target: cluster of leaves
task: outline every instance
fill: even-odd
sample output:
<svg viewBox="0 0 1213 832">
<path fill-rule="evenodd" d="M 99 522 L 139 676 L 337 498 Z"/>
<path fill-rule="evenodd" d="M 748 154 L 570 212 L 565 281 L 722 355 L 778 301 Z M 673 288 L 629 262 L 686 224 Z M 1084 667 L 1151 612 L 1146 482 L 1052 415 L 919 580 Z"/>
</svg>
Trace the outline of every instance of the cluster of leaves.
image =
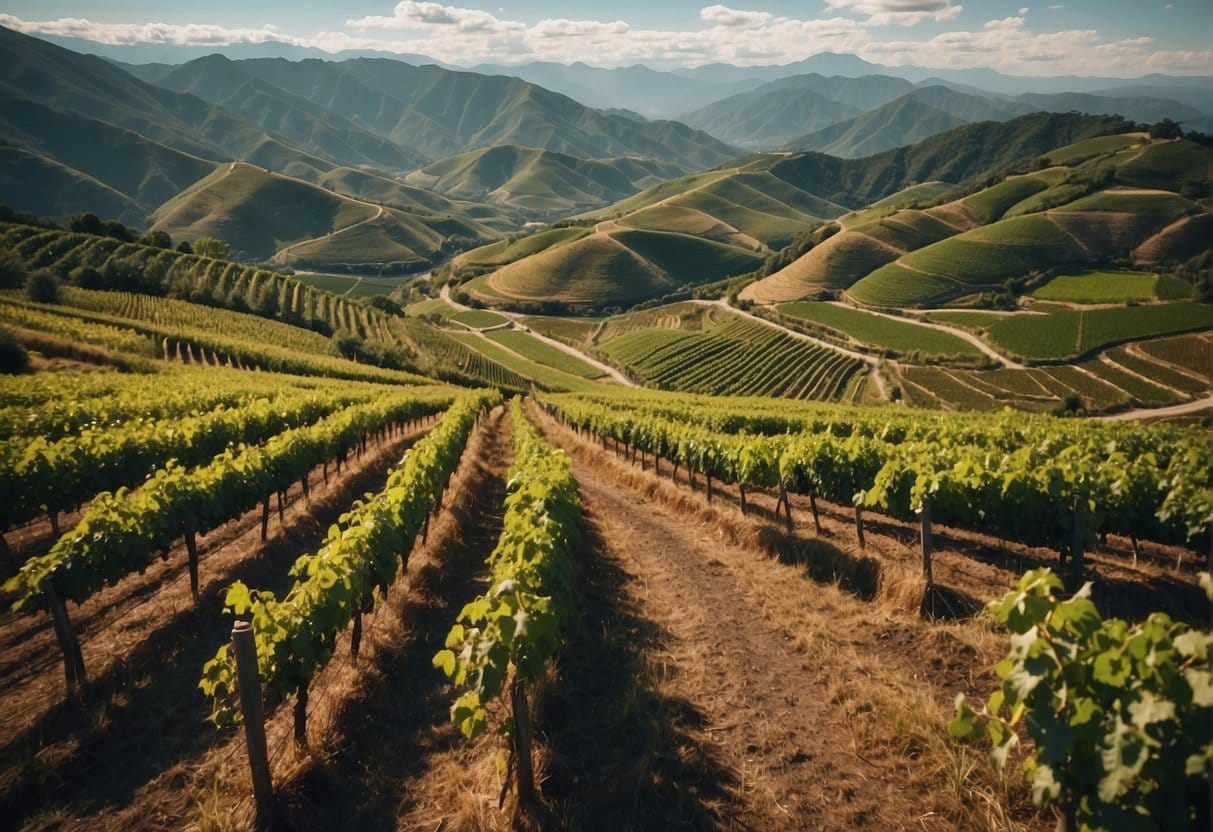
<svg viewBox="0 0 1213 832">
<path fill-rule="evenodd" d="M 537 680 L 562 642 L 562 633 L 572 607 L 571 554 L 578 538 L 580 517 L 576 484 L 566 455 L 546 444 L 524 416 L 516 398 L 512 411 L 515 463 L 510 473 L 502 533 L 488 561 L 492 571 L 490 589 L 464 607 L 446 639 L 446 648 L 437 653 L 432 662 L 448 676 L 456 687 L 468 687 L 451 708 L 452 719 L 470 740 L 487 728 L 485 705 L 501 694 L 512 670 L 526 682 Z M 502 734 L 512 733 L 511 720 L 502 725 Z"/>
<path fill-rule="evenodd" d="M 157 420 L 131 420 L 118 427 L 88 427 L 75 434 L 57 439 L 20 437 L 0 443 L 0 530 L 48 512 L 55 514 L 100 492 L 140 482 L 158 467 L 174 459 L 179 466 L 199 465 L 234 444 L 258 443 L 285 430 L 308 424 L 356 401 L 350 396 L 286 393 L 273 399 L 263 398 L 232 408 L 222 406 L 203 414 Z"/>
<path fill-rule="evenodd" d="M 3 589 L 18 595 L 13 608 L 31 614 L 45 606 L 44 584 L 53 579 L 65 600 L 83 601 L 102 588 L 145 569 L 155 554 L 167 550 L 174 540 L 191 530 L 204 533 L 246 512 L 273 493 L 285 489 L 318 464 L 344 455 L 372 431 L 441 410 L 451 398 L 421 398 L 411 392 L 345 409 L 307 427 L 289 430 L 272 437 L 263 445 L 229 447 L 204 466 L 189 470 L 173 460 L 158 470 L 134 492 L 123 488 L 98 494 L 73 530 L 63 534 L 47 553 L 29 559 Z"/>
<path fill-rule="evenodd" d="M 1025 574 L 1016 590 L 990 605 L 989 614 L 1011 631 L 1009 654 L 996 668 L 1002 683 L 979 713 L 961 695 L 948 730 L 953 737 L 971 742 L 986 733 L 992 742 L 991 759 L 1000 772 L 1006 769 L 1010 753 L 1021 745 L 1021 729 L 1034 744 L 1022 767 L 1037 806 L 1057 805 L 1068 829 L 1115 830 L 1179 830 L 1209 828 L 1210 738 L 1213 727 L 1213 689 L 1208 665 L 1213 636 L 1156 613 L 1134 626 L 1118 619 L 1102 619 L 1089 597 L 1090 585 L 1066 600 L 1057 596 L 1063 583 L 1046 568 Z"/>
<path fill-rule="evenodd" d="M 331 658 L 336 640 L 357 613 L 374 607 L 376 589 L 384 594 L 406 563 L 414 541 L 459 461 L 478 416 L 502 400 L 498 392 L 468 393 L 448 408 L 439 425 L 407 452 L 379 493 L 357 502 L 331 527 L 319 551 L 301 556 L 290 570 L 296 581 L 280 602 L 272 591 L 251 589 L 241 582 L 233 584 L 226 593 L 225 610 L 238 616 L 251 616 L 261 680 L 280 695 L 296 695 L 305 690 L 313 677 Z M 213 702 L 211 718 L 220 725 L 239 721 L 236 661 L 229 644 L 224 644 L 203 668 L 199 687 Z"/>
<path fill-rule="evenodd" d="M 1213 449 L 1199 431 L 1165 430 L 1130 433 L 1113 429 L 1097 430 L 1008 413 L 990 425 L 928 413 L 910 414 L 878 424 L 836 409 L 832 421 L 729 411 L 727 405 L 613 403 L 586 396 L 555 397 L 564 418 L 574 425 L 660 455 L 724 481 L 768 488 L 781 480 L 790 491 L 813 494 L 849 505 L 857 492 L 865 492 L 861 503 L 909 520 L 928 496 L 937 521 L 1067 550 L 1072 540 L 1074 498 L 1086 500 L 1086 536 L 1110 532 L 1157 540 L 1192 540 L 1213 522 L 1213 493 L 1204 474 L 1213 463 Z"/>
</svg>

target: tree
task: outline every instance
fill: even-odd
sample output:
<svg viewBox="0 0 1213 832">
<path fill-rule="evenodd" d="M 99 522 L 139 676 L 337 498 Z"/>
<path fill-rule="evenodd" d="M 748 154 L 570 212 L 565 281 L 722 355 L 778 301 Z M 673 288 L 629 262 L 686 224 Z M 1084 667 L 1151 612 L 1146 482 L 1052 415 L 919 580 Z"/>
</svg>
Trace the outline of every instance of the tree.
<svg viewBox="0 0 1213 832">
<path fill-rule="evenodd" d="M 5 327 L 0 327 L 0 373 L 9 374 L 19 374 L 29 369 L 29 356 L 23 345 L 18 341 L 12 331 Z"/>
<path fill-rule="evenodd" d="M 1178 139 L 1183 137 L 1183 132 L 1179 124 L 1168 118 L 1165 118 L 1150 127 L 1149 134 L 1151 138 L 1162 139 Z"/>
<path fill-rule="evenodd" d="M 58 303 L 60 296 L 60 282 L 57 276 L 45 269 L 39 269 L 29 274 L 25 283 L 25 290 L 27 298 L 32 302 L 48 304 Z"/>
<path fill-rule="evenodd" d="M 172 249 L 172 241 L 170 235 L 161 230 L 153 230 L 147 232 L 139 241 L 140 244 L 166 249 Z"/>
<path fill-rule="evenodd" d="M 27 270 L 25 263 L 17 254 L 11 251 L 5 250 L 0 252 L 0 289 L 13 289 L 22 287 L 25 281 Z"/>
<path fill-rule="evenodd" d="M 184 254 L 194 254 L 194 249 L 190 242 L 182 239 L 176 246 L 176 250 Z"/>
<path fill-rule="evenodd" d="M 221 240 L 208 236 L 204 236 L 199 238 L 193 242 L 193 252 L 198 255 L 204 257 L 209 257 L 215 259 L 226 260 L 230 257 L 231 248 L 229 244 Z"/>
<path fill-rule="evenodd" d="M 96 235 L 102 235 L 103 231 L 101 221 L 97 215 L 92 213 L 70 215 L 67 222 L 70 230 L 75 232 Z"/>
</svg>

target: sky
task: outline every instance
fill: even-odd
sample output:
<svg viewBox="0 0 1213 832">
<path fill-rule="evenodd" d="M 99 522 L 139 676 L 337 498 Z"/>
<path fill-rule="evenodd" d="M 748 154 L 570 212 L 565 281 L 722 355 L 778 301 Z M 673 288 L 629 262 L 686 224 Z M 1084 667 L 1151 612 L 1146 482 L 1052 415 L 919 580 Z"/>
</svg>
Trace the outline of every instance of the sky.
<svg viewBox="0 0 1213 832">
<path fill-rule="evenodd" d="M 272 40 L 334 52 L 350 48 L 426 55 L 450 64 L 517 63 L 538 60 L 612 67 L 642 63 L 662 70 L 718 62 L 746 65 L 791 63 L 820 52 L 848 53 L 885 66 L 909 65 L 945 69 L 989 68 L 1019 76 L 1095 75 L 1129 78 L 1157 72 L 1175 75 L 1213 74 L 1213 2 L 1203 0 L 1068 0 L 1044 4 L 971 0 L 737 0 L 731 5 L 675 0 L 614 0 L 610 4 L 547 0 L 503 0 L 450 4 L 428 0 L 348 0 L 344 2 L 209 0 L 205 3 L 159 0 L 0 0 L 0 24 L 28 33 L 69 36 L 106 44 L 146 43 L 218 46 Z"/>
</svg>

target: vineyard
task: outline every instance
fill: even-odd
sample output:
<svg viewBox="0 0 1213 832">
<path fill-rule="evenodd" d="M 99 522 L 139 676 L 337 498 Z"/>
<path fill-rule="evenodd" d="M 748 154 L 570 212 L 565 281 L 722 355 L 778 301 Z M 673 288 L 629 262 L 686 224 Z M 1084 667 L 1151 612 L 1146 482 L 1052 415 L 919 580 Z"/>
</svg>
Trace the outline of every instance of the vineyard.
<svg viewBox="0 0 1213 832">
<path fill-rule="evenodd" d="M 734 318 L 702 332 L 655 329 L 639 329 L 612 339 L 603 347 L 607 355 L 630 370 L 640 380 L 661 388 L 712 395 L 762 395 L 801 399 L 834 400 L 841 398 L 863 365 L 856 359 L 756 321 Z"/>
<path fill-rule="evenodd" d="M 203 819 L 225 829 L 282 821 L 310 828 L 393 815 L 410 829 L 437 813 L 454 828 L 503 828 L 512 815 L 606 830 L 655 823 L 791 828 L 886 828 L 911 811 L 939 818 L 926 828 L 984 827 L 972 798 L 997 786 L 995 769 L 974 756 L 963 779 L 947 788 L 946 766 L 924 768 L 912 797 L 892 792 L 908 740 L 927 761 L 958 753 L 946 730 L 956 693 L 985 696 L 1000 637 L 970 616 L 1033 568 L 1050 565 L 1067 581 L 1091 580 L 1099 607 L 1134 619 L 1160 605 L 1181 621 L 1200 621 L 1204 607 L 1190 552 L 1212 522 L 1208 444 L 1196 428 L 1077 424 L 1020 414 L 958 416 L 762 398 L 717 398 L 639 391 L 549 394 L 502 409 L 500 393 L 169 364 L 156 375 L 65 372 L 8 379 L 0 426 L 8 579 L 0 635 L 10 646 L 0 691 L 6 710 L 0 806 L 40 829 L 67 806 L 92 828 L 172 828 Z M 134 742 L 160 750 L 122 769 L 123 800 L 89 773 Z M 1015 785 L 1008 810 L 1023 829 L 1045 829 L 1045 817 Z M 592 786 L 612 769 L 637 782 L 631 802 Z M 744 760 L 764 796 L 758 800 L 729 780 Z M 75 785 L 70 804 L 39 786 L 48 775 Z M 825 690 L 834 690 L 850 722 L 827 717 Z M 704 660 L 705 652 L 755 657 L 741 667 Z M 838 751 L 858 741 L 867 749 L 864 764 Z M 160 777 L 167 758 L 179 760 L 181 778 Z M 675 747 L 700 755 L 693 765 L 676 764 Z M 131 299 L 106 299 L 134 320 Z M 173 311 L 141 302 L 147 320 Z M 941 670 L 924 681 L 916 669 L 935 661 Z M 778 731 L 757 714 L 782 714 Z"/>
</svg>

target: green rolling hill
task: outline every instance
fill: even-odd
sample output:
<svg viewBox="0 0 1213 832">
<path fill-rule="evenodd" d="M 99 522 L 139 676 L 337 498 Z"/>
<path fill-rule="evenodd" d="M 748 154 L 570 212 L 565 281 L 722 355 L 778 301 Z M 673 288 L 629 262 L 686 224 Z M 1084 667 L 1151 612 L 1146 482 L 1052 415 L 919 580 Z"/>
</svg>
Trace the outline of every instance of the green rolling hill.
<svg viewBox="0 0 1213 832">
<path fill-rule="evenodd" d="M 863 303 L 880 306 L 937 305 L 1055 269 L 1125 262 L 1145 267 L 1184 261 L 1209 249 L 1210 207 L 1177 193 L 1191 188 L 1189 161 L 1197 160 L 1196 170 L 1208 170 L 1213 150 L 1187 141 L 1155 141 L 1142 151 L 1135 147 L 1084 163 L 1062 180 L 1046 172 L 1007 180 L 958 202 L 979 225 L 962 233 L 915 247 L 869 272 L 848 288 L 852 297 Z M 1152 182 L 1169 188 L 1145 188 L 1121 181 L 1122 171 L 1130 181 L 1140 175 L 1143 157 L 1155 177 Z M 1184 172 L 1167 181 L 1160 172 L 1170 169 Z M 1094 176 L 1114 177 L 1104 188 Z M 1041 199 L 1052 192 L 1059 202 Z"/>
<path fill-rule="evenodd" d="M 902 145 L 915 144 L 935 135 L 964 124 L 964 120 L 927 104 L 911 94 L 850 119 L 836 122 L 792 141 L 788 147 L 800 150 L 812 150 L 844 158 L 855 158 L 873 155 Z"/>
<path fill-rule="evenodd" d="M 474 293 L 489 301 L 507 301 L 536 304 L 551 301 L 585 307 L 630 304 L 675 291 L 681 287 L 710 282 L 758 267 L 763 259 L 754 252 L 685 234 L 615 227 L 575 237 L 513 261 L 469 285 Z"/>
<path fill-rule="evenodd" d="M 260 259 L 274 258 L 286 264 L 314 268 L 340 268 L 356 271 L 363 267 L 388 265 L 393 272 L 424 267 L 441 251 L 448 237 L 459 236 L 472 240 L 491 239 L 493 233 L 471 220 L 436 214 L 419 214 L 381 207 L 345 197 L 308 183 L 245 164 L 235 163 L 222 167 L 157 210 L 154 228 L 168 232 L 175 239 L 191 239 L 205 235 L 224 239 L 245 256 Z"/>
<path fill-rule="evenodd" d="M 404 177 L 406 184 L 440 193 L 449 197 L 488 202 L 534 215 L 557 215 L 583 211 L 617 201 L 642 189 L 678 175 L 680 171 L 672 164 L 631 157 L 601 160 L 588 160 L 536 148 L 498 146 L 475 150 L 433 163 Z"/>
</svg>

